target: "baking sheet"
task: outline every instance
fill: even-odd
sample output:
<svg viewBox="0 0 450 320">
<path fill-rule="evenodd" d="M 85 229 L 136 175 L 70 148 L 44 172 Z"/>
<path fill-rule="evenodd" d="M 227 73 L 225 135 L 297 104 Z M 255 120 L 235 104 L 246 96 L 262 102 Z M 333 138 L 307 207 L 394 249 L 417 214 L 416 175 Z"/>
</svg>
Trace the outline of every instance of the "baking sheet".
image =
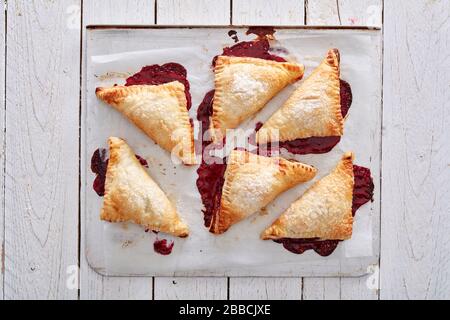
<svg viewBox="0 0 450 320">
<path fill-rule="evenodd" d="M 82 209 L 85 216 L 86 253 L 89 263 L 97 272 L 107 275 L 171 276 L 175 275 L 216 276 L 358 276 L 366 273 L 369 266 L 378 262 L 379 240 L 380 190 L 379 186 L 381 126 L 380 32 L 376 30 L 323 29 L 315 30 L 288 28 L 278 28 L 272 46 L 277 54 L 306 65 L 305 77 L 320 63 L 329 48 L 336 47 L 340 49 L 342 62 L 342 78 L 353 86 L 353 102 L 345 127 L 345 134 L 339 145 L 330 153 L 323 155 L 294 156 L 287 153 L 282 155 L 315 166 L 320 171 L 313 181 L 298 186 L 284 193 L 259 213 L 234 226 L 224 235 L 214 236 L 203 225 L 202 203 L 196 187 L 196 167 L 186 167 L 172 161 L 170 154 L 159 147 L 116 111 L 96 99 L 95 87 L 124 83 L 124 79 L 146 65 L 176 62 L 186 66 L 191 87 L 192 101 L 191 117 L 196 120 L 196 111 L 206 92 L 213 89 L 213 74 L 210 66 L 212 58 L 234 42 L 228 35 L 229 28 L 191 28 L 97 29 L 87 30 L 87 50 L 85 54 L 85 101 L 81 114 L 82 134 L 82 181 L 81 191 Z M 324 258 L 311 251 L 298 255 L 289 252 L 277 243 L 259 240 L 260 233 L 313 183 L 330 172 L 345 151 L 355 151 L 357 164 L 371 168 L 375 186 L 374 201 L 357 210 L 352 239 L 341 243 L 331 256 Z M 105 147 L 108 136 L 117 136 L 126 139 L 135 152 L 148 161 L 150 174 L 176 205 L 183 219 L 192 229 L 188 239 L 179 239 L 163 234 L 145 233 L 143 228 L 130 223 L 113 224 L 100 221 L 99 214 L 103 198 L 98 197 L 91 187 L 95 176 L 90 170 L 90 157 L 98 147 Z M 281 91 L 260 113 L 239 127 L 249 135 L 258 121 L 265 121 L 285 100 L 300 82 Z M 176 242 L 172 254 L 167 257 L 153 252 L 153 243 L 156 237 Z M 245 34 L 247 28 L 233 28 L 242 42 L 254 38 Z M 199 126 L 195 120 L 196 137 Z"/>
</svg>

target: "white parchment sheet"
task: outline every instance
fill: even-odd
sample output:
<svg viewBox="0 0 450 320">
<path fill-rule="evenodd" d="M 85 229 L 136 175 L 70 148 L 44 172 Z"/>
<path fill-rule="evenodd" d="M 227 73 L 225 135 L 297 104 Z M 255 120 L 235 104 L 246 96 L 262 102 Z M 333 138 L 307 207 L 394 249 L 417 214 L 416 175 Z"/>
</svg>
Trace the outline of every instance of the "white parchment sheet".
<svg viewBox="0 0 450 320">
<path fill-rule="evenodd" d="M 291 189 L 280 196 L 263 211 L 236 225 L 223 235 L 214 236 L 203 225 L 202 203 L 196 187 L 197 167 L 186 167 L 172 162 L 169 153 L 163 150 L 115 110 L 95 98 L 95 87 L 122 84 L 128 76 L 139 71 L 143 66 L 171 62 L 181 63 L 187 70 L 192 94 L 191 118 L 195 119 L 196 132 L 199 128 L 196 119 L 197 108 L 206 93 L 213 88 L 212 58 L 222 52 L 222 47 L 234 45 L 225 28 L 165 28 L 159 29 L 88 29 L 85 78 L 85 103 L 82 109 L 82 206 L 85 216 L 86 252 L 90 265 L 99 273 L 111 275 L 170 275 L 299 276 L 313 276 L 360 275 L 365 273 L 367 266 L 378 261 L 379 222 L 381 113 L 380 32 L 376 30 L 328 30 L 278 29 L 272 46 L 280 56 L 305 64 L 305 79 L 321 61 L 329 48 L 340 48 L 343 78 L 352 85 L 353 101 L 345 127 L 345 134 L 341 142 L 332 152 L 322 155 L 294 156 L 287 153 L 282 155 L 315 166 L 320 171 L 314 180 Z M 298 255 L 289 252 L 277 243 L 259 240 L 260 233 L 313 183 L 330 172 L 345 151 L 355 151 L 356 164 L 371 168 L 375 186 L 374 202 L 364 206 L 357 211 L 352 239 L 341 243 L 330 257 L 324 258 L 311 251 Z M 183 220 L 189 225 L 191 232 L 187 239 L 179 239 L 163 234 L 145 233 L 143 228 L 129 223 L 115 224 L 99 221 L 99 214 L 103 199 L 92 190 L 92 183 L 95 176 L 90 170 L 90 159 L 96 148 L 105 147 L 108 136 L 123 137 L 137 153 L 149 162 L 149 173 L 176 205 Z M 257 115 L 242 125 L 241 129 L 253 129 L 258 121 L 265 121 L 285 100 L 301 81 L 281 92 Z M 154 252 L 153 243 L 156 237 L 175 241 L 172 255 L 163 256 Z M 254 36 L 245 36 L 245 28 L 236 28 L 240 40 L 249 40 Z"/>
</svg>

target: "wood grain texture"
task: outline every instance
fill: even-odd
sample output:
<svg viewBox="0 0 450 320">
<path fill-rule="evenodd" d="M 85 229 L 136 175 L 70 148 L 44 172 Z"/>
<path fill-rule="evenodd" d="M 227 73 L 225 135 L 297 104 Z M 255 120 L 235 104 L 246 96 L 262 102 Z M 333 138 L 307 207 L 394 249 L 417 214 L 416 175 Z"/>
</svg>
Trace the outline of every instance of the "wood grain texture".
<svg viewBox="0 0 450 320">
<path fill-rule="evenodd" d="M 450 197 L 450 146 L 448 142 L 450 122 L 450 38 L 450 2 L 445 0 L 415 2 L 413 7 L 409 0 L 385 1 L 384 123 L 383 150 L 381 272 L 381 299 L 450 299 L 450 293 Z"/>
<path fill-rule="evenodd" d="M 382 23 L 382 0 L 306 0 L 306 21 L 308 25 L 331 25 L 354 26 L 370 26 L 381 27 Z"/>
<path fill-rule="evenodd" d="M 270 300 L 274 299 L 289 300 L 300 300 L 302 295 L 302 283 L 300 278 L 231 278 L 230 283 L 229 294 L 230 300 Z"/>
<path fill-rule="evenodd" d="M 193 24 L 204 25 L 211 24 L 218 25 L 222 24 L 227 25 L 230 23 L 230 9 L 228 0 L 209 1 L 203 0 L 157 0 L 157 24 L 173 24 L 177 25 L 184 24 Z M 227 299 L 227 278 L 198 277 L 182 278 L 156 277 L 154 284 L 154 289 L 155 299 Z"/>
<path fill-rule="evenodd" d="M 298 0 L 269 1 L 253 0 L 233 0 L 232 19 L 233 24 L 238 25 L 304 25 L 304 1 Z"/>
<path fill-rule="evenodd" d="M 85 251 L 85 236 L 84 213 L 82 213 L 81 258 L 81 274 L 80 299 L 106 300 L 121 299 L 129 299 L 148 300 L 152 299 L 153 289 L 152 278 L 137 277 L 133 278 L 119 277 L 105 277 L 98 274 L 90 268 L 86 260 Z M 113 24 L 146 25 L 153 24 L 155 20 L 154 0 L 84 0 L 83 7 L 83 22 L 84 26 L 92 24 Z M 83 88 L 82 93 L 87 92 Z"/>
<path fill-rule="evenodd" d="M 103 24 L 140 25 L 147 25 L 154 24 L 155 18 L 155 0 L 83 0 L 83 21 L 85 25 L 96 24 Z"/>
<path fill-rule="evenodd" d="M 175 278 L 157 277 L 155 280 L 155 300 L 227 300 L 227 278 L 211 278 L 207 277 L 203 278 Z"/>
<path fill-rule="evenodd" d="M 6 150 L 5 249 L 4 299 L 76 299 L 78 295 L 76 288 L 69 289 L 66 285 L 68 267 L 78 265 L 78 129 L 80 40 L 79 28 L 73 28 L 73 22 L 80 24 L 80 12 L 67 10 L 80 8 L 80 3 L 72 0 L 63 0 L 55 2 L 18 0 L 8 4 L 7 31 L 8 36 L 6 102 Z"/>
<path fill-rule="evenodd" d="M 209 0 L 157 0 L 157 23 L 163 25 L 226 25 L 230 24 L 230 0 L 217 0 L 213 1 Z"/>
<path fill-rule="evenodd" d="M 4 299 L 3 298 L 4 260 L 4 219 L 5 215 L 4 204 L 4 187 L 5 182 L 4 175 L 5 153 L 5 137 L 4 133 L 5 125 L 5 70 L 6 67 L 5 62 L 5 39 L 6 41 L 5 32 L 5 4 L 2 0 L 0 3 L 0 76 L 0 128 L 1 132 L 0 139 L 0 207 L 0 300 Z"/>
</svg>

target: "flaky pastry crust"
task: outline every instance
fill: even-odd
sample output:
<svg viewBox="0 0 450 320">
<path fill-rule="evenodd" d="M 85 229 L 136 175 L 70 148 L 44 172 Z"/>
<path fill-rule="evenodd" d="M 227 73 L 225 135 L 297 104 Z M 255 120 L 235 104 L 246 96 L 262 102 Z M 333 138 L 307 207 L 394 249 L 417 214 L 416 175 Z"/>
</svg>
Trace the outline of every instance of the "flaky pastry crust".
<svg viewBox="0 0 450 320">
<path fill-rule="evenodd" d="M 285 238 L 300 239 L 339 240 L 345 240 L 351 238 L 353 225 L 352 206 L 354 181 L 353 164 L 353 153 L 350 152 L 345 154 L 334 170 L 328 175 L 317 182 L 310 188 L 296 201 L 267 229 L 262 233 L 261 238 L 265 240 L 271 239 L 273 240 Z"/>
<path fill-rule="evenodd" d="M 238 222 L 253 214 L 266 206 L 281 193 L 300 183 L 311 180 L 316 174 L 317 170 L 313 167 L 299 162 L 291 161 L 277 157 L 266 157 L 253 154 L 246 151 L 234 150 L 230 154 L 226 171 L 224 176 L 225 180 L 222 191 L 222 195 L 220 207 L 213 218 L 210 228 L 211 232 L 218 234 L 225 232 L 229 227 Z"/>
<path fill-rule="evenodd" d="M 312 73 L 294 92 L 281 108 L 272 115 L 259 131 L 256 138 L 258 143 L 265 144 L 269 142 L 282 141 L 282 142 L 313 137 L 343 136 L 344 121 L 341 110 L 340 87 L 340 62 L 339 51 L 336 49 L 331 49 L 323 61 Z"/>
<path fill-rule="evenodd" d="M 234 129 L 246 119 L 260 110 L 279 92 L 289 84 L 294 82 L 302 78 L 304 71 L 304 66 L 300 64 L 285 62 L 279 62 L 266 60 L 257 58 L 239 57 L 219 56 L 214 69 L 215 75 L 215 93 L 213 103 L 213 112 L 211 126 L 213 139 L 217 139 L 217 135 L 225 136 L 227 129 Z"/>
<path fill-rule="evenodd" d="M 181 221 L 175 207 L 169 200 L 165 194 L 149 175 L 140 163 L 131 149 L 122 139 L 114 137 L 110 137 L 108 141 L 110 152 L 110 157 L 107 168 L 105 187 L 104 203 L 101 212 L 101 219 L 110 222 L 124 222 L 129 221 L 141 225 L 150 230 L 158 231 L 174 235 L 180 237 L 187 237 L 189 234 L 189 230 L 186 224 Z"/>
<path fill-rule="evenodd" d="M 123 114 L 132 122 L 158 144 L 167 151 L 172 152 L 182 160 L 184 164 L 191 165 L 196 164 L 194 144 L 193 129 L 190 123 L 184 85 L 176 80 L 172 82 L 159 85 L 148 85 L 116 86 L 109 88 L 97 88 L 96 93 L 97 97 L 106 103 L 112 106 Z"/>
</svg>

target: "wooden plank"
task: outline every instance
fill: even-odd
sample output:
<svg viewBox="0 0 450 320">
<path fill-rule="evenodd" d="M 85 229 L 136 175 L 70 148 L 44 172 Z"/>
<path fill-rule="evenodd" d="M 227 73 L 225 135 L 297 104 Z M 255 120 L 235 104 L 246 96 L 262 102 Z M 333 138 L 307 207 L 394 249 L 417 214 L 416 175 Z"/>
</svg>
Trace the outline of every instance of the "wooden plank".
<svg viewBox="0 0 450 320">
<path fill-rule="evenodd" d="M 375 26 L 381 26 L 381 18 L 382 10 L 377 6 L 382 6 L 382 0 L 338 0 L 308 0 L 306 7 L 306 21 L 308 25 L 349 25 L 356 24 L 367 25 L 369 21 L 367 17 L 363 13 L 374 13 L 373 20 Z M 344 299 L 378 299 L 378 281 L 373 285 L 368 285 L 368 283 L 372 283 L 374 275 L 370 275 L 360 278 L 303 278 L 303 299 L 308 300 L 312 299 L 317 300 Z"/>
<path fill-rule="evenodd" d="M 303 278 L 303 300 L 339 300 L 341 297 L 341 285 L 340 278 Z"/>
<path fill-rule="evenodd" d="M 239 25 L 304 25 L 304 1 L 294 0 L 272 1 L 248 0 L 233 0 L 232 15 L 232 24 Z"/>
<path fill-rule="evenodd" d="M 357 26 L 368 26 L 381 27 L 382 23 L 382 8 L 383 4 L 382 0 L 307 0 L 306 11 L 306 20 L 308 25 L 328 25 Z"/>
<path fill-rule="evenodd" d="M 73 0 L 64 0 L 53 2 L 19 0 L 9 4 L 7 27 L 8 37 L 6 95 L 6 143 L 8 147 L 6 151 L 5 249 L 4 299 L 75 299 L 79 296 L 76 288 L 66 286 L 67 268 L 78 265 L 78 132 L 80 37 L 79 28 L 72 28 L 72 22 L 81 24 L 79 12 L 67 13 L 68 8 L 80 8 L 80 3 Z"/>
<path fill-rule="evenodd" d="M 230 21 L 229 1 L 182 0 L 158 0 L 157 13 L 157 24 L 197 24 L 201 25 L 212 24 L 221 24 L 228 25 Z M 197 277 L 183 278 L 156 277 L 154 284 L 155 299 L 227 299 L 227 278 L 222 277 L 214 278 L 210 277 L 204 278 Z M 201 2 L 201 4 L 193 4 L 197 2 Z M 214 16 L 214 20 L 210 19 Z"/>
<path fill-rule="evenodd" d="M 5 4 L 2 0 L 0 4 L 0 78 L 0 129 L 2 133 L 0 141 L 0 174 L 1 178 L 0 183 L 0 300 L 4 299 L 3 298 L 4 260 L 4 221 L 5 215 L 4 204 L 4 187 L 5 179 L 4 175 L 5 153 L 5 137 L 3 133 L 5 128 L 5 67 L 6 69 L 5 60 L 5 47 L 6 43 L 5 28 Z"/>
<path fill-rule="evenodd" d="M 381 299 L 450 299 L 450 222 L 448 218 L 450 211 L 450 146 L 448 142 L 450 121 L 450 62 L 449 58 L 450 46 L 450 1 L 425 1 L 415 2 L 401 0 L 397 1 L 385 1 L 385 12 L 384 121 L 382 183 L 381 292 Z"/>
<path fill-rule="evenodd" d="M 226 278 L 169 278 L 157 277 L 155 280 L 155 300 L 227 300 L 227 283 Z"/>
<path fill-rule="evenodd" d="M 233 24 L 254 25 L 304 25 L 304 5 L 303 1 L 294 0 L 284 1 L 272 1 L 264 2 L 264 6 L 260 0 L 233 0 L 232 17 Z M 301 299 L 302 285 L 302 278 L 230 278 L 229 289 L 229 295 L 231 299 Z"/>
<path fill-rule="evenodd" d="M 144 278 L 138 277 L 134 278 L 108 277 L 103 277 L 90 268 L 86 260 L 85 254 L 84 221 L 84 213 L 81 214 L 82 219 L 81 258 L 81 278 L 80 299 L 110 300 L 115 299 L 152 299 L 153 291 L 152 278 Z M 155 19 L 154 0 L 84 0 L 83 7 L 83 25 L 98 24 L 119 24 L 142 25 L 154 24 Z"/>
<path fill-rule="evenodd" d="M 226 25 L 230 24 L 230 0 L 217 0 L 213 1 L 207 0 L 157 0 L 157 23 L 163 25 Z"/>
<path fill-rule="evenodd" d="M 83 0 L 83 21 L 85 25 L 96 24 L 101 24 L 140 25 L 149 25 L 154 24 L 155 18 L 155 0 L 100 0 L 102 1 L 94 0 Z"/>
<path fill-rule="evenodd" d="M 240 299 L 247 300 L 270 300 L 274 299 L 289 300 L 300 300 L 302 295 L 301 282 L 301 278 L 231 278 L 230 283 L 229 296 L 231 300 L 236 300 Z"/>
</svg>

